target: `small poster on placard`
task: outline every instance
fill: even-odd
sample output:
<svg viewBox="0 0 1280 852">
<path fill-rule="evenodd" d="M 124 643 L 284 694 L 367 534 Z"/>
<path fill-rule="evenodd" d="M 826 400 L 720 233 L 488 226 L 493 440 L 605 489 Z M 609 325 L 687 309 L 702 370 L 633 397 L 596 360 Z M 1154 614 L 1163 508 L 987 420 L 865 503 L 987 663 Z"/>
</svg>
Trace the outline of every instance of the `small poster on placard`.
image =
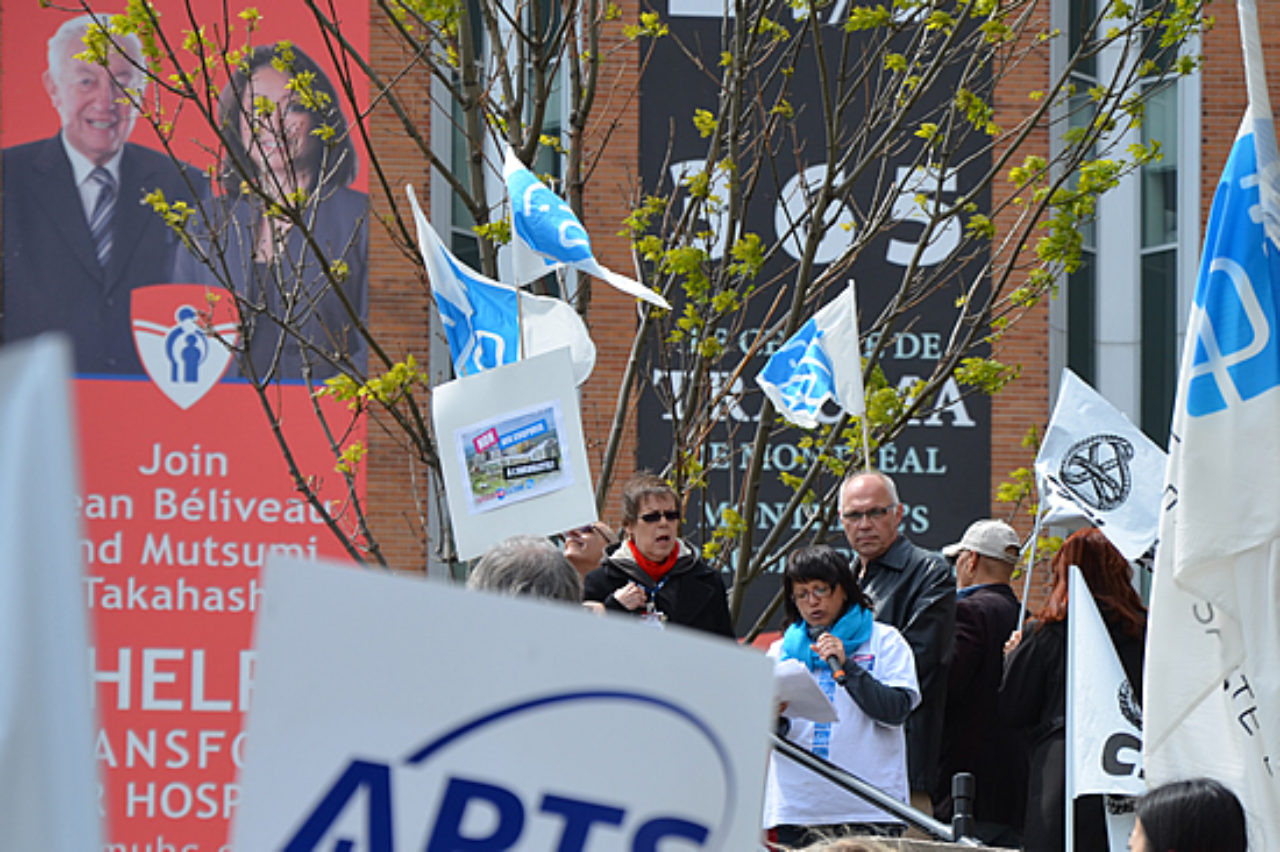
<svg viewBox="0 0 1280 852">
<path fill-rule="evenodd" d="M 479 422 L 472 427 L 457 431 L 457 447 L 460 462 L 466 471 L 467 501 L 471 513 L 485 512 L 555 491 L 572 485 L 574 478 L 572 467 L 563 457 L 559 436 L 563 433 L 561 410 L 557 400 L 522 411 Z"/>
<path fill-rule="evenodd" d="M 597 520 L 571 360 L 565 348 L 441 384 L 433 393 L 433 420 L 441 448 L 441 466 L 458 554 L 463 560 L 478 557 L 492 544 L 516 534 L 550 535 Z"/>
</svg>

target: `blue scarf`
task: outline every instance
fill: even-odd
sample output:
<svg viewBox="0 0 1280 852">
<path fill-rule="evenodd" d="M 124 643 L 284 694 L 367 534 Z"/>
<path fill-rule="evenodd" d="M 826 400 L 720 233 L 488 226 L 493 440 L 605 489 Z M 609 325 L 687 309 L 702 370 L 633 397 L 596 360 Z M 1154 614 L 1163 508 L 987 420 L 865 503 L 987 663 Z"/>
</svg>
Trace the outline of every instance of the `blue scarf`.
<svg viewBox="0 0 1280 852">
<path fill-rule="evenodd" d="M 873 618 L 871 613 L 862 606 L 853 605 L 829 628 L 829 632 L 843 640 L 846 659 L 852 656 L 855 649 L 871 637 Z M 784 633 L 782 644 L 782 659 L 796 659 L 801 661 L 812 671 L 816 671 L 820 665 L 826 667 L 826 662 L 818 658 L 811 648 L 812 641 L 806 622 L 798 621 L 788 626 Z"/>
</svg>

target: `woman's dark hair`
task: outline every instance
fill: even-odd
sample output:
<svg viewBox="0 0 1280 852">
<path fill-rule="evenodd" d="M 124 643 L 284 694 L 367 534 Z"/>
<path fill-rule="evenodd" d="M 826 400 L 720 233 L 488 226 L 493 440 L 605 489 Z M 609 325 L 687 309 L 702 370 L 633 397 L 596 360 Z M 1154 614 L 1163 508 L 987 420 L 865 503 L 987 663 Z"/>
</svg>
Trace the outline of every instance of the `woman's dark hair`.
<svg viewBox="0 0 1280 852">
<path fill-rule="evenodd" d="M 680 501 L 674 488 L 664 479 L 651 473 L 642 471 L 627 482 L 622 493 L 622 525 L 629 528 L 635 524 L 638 518 L 639 506 L 647 498 L 656 498 L 669 497 L 674 503 L 676 507 L 680 508 Z"/>
<path fill-rule="evenodd" d="M 315 127 L 328 126 L 334 131 L 328 140 L 315 139 L 316 149 L 326 152 L 314 163 L 300 164 L 314 171 L 312 189 L 316 186 L 332 187 L 350 185 L 356 177 L 358 162 L 345 117 L 340 107 L 338 94 L 324 70 L 296 45 L 258 45 L 236 69 L 219 96 L 220 129 L 224 142 L 220 181 L 223 188 L 231 196 L 239 195 L 244 175 L 257 177 L 257 169 L 245 146 L 241 133 L 241 119 L 246 116 L 243 98 L 255 71 L 275 64 L 289 79 L 308 78 L 316 102 L 307 108 Z"/>
<path fill-rule="evenodd" d="M 1036 616 L 1042 624 L 1065 620 L 1067 614 L 1068 602 L 1068 569 L 1073 564 L 1078 566 L 1093 595 L 1103 619 L 1132 638 L 1143 637 L 1147 618 L 1146 609 L 1132 584 L 1132 567 L 1098 528 L 1088 527 L 1077 531 L 1067 538 L 1053 560 L 1051 576 L 1052 589 L 1047 601 Z"/>
<path fill-rule="evenodd" d="M 783 601 L 787 625 L 803 621 L 802 617 L 792 597 L 794 587 L 796 583 L 820 581 L 832 588 L 844 588 L 847 608 L 855 604 L 860 605 L 869 611 L 873 609 L 872 602 L 859 585 L 850 567 L 849 558 L 830 547 L 818 545 L 797 548 L 789 554 L 783 576 Z"/>
<path fill-rule="evenodd" d="M 1244 852 L 1247 848 L 1246 819 L 1241 803 L 1231 791 L 1216 780 L 1204 777 L 1173 782 L 1154 788 L 1136 801 L 1135 811 L 1147 840 L 1148 848 L 1154 852 Z"/>
</svg>

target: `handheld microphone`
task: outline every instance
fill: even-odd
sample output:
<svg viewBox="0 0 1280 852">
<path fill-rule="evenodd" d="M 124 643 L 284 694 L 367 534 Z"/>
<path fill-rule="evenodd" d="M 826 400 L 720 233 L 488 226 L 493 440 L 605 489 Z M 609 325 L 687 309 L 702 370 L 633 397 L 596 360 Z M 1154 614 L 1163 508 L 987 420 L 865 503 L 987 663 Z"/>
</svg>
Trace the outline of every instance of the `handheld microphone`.
<svg viewBox="0 0 1280 852">
<path fill-rule="evenodd" d="M 847 677 L 836 655 L 828 655 L 824 660 L 832 672 L 836 682 L 843 685 Z M 815 641 L 829 632 L 825 627 L 816 629 L 811 627 L 809 631 L 811 639 Z"/>
</svg>

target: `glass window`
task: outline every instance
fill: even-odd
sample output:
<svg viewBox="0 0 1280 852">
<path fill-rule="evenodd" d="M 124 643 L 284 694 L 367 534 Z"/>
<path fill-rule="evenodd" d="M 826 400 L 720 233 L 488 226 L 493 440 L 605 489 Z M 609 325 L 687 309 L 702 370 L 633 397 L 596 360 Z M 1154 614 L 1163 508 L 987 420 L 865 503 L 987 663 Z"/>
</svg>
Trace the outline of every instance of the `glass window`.
<svg viewBox="0 0 1280 852">
<path fill-rule="evenodd" d="M 1096 333 L 1095 328 L 1096 306 L 1096 255 L 1090 247 L 1083 250 L 1080 267 L 1067 278 L 1067 365 L 1084 381 L 1091 385 L 1095 384 L 1096 372 Z"/>
<path fill-rule="evenodd" d="M 1095 13 L 1093 0 L 1070 0 L 1068 30 L 1069 48 L 1073 57 L 1084 45 L 1086 36 L 1093 24 Z M 1078 73 L 1091 77 L 1096 77 L 1096 55 L 1091 53 L 1081 57 L 1074 70 Z"/>
<path fill-rule="evenodd" d="M 1172 85 L 1147 86 L 1149 99 L 1146 105 L 1142 130 L 1143 145 L 1160 144 L 1161 160 L 1142 166 L 1142 248 L 1157 248 L 1177 241 L 1177 184 L 1179 153 L 1178 148 L 1178 127 L 1177 88 Z"/>
<path fill-rule="evenodd" d="M 1176 371 L 1178 359 L 1176 325 L 1177 303 L 1177 249 L 1173 247 L 1162 251 L 1145 253 L 1142 259 L 1141 378 L 1140 427 L 1158 446 L 1165 447 L 1168 439 L 1173 401 L 1176 390 Z"/>
<path fill-rule="evenodd" d="M 1156 81 L 1146 87 L 1147 100 L 1142 131 L 1143 144 L 1159 142 L 1162 154 L 1161 160 L 1143 166 L 1141 172 L 1141 271 L 1140 426 L 1160 447 L 1167 444 L 1173 402 L 1176 391 L 1178 270 L 1178 208 L 1179 120 L 1177 86 Z"/>
</svg>

